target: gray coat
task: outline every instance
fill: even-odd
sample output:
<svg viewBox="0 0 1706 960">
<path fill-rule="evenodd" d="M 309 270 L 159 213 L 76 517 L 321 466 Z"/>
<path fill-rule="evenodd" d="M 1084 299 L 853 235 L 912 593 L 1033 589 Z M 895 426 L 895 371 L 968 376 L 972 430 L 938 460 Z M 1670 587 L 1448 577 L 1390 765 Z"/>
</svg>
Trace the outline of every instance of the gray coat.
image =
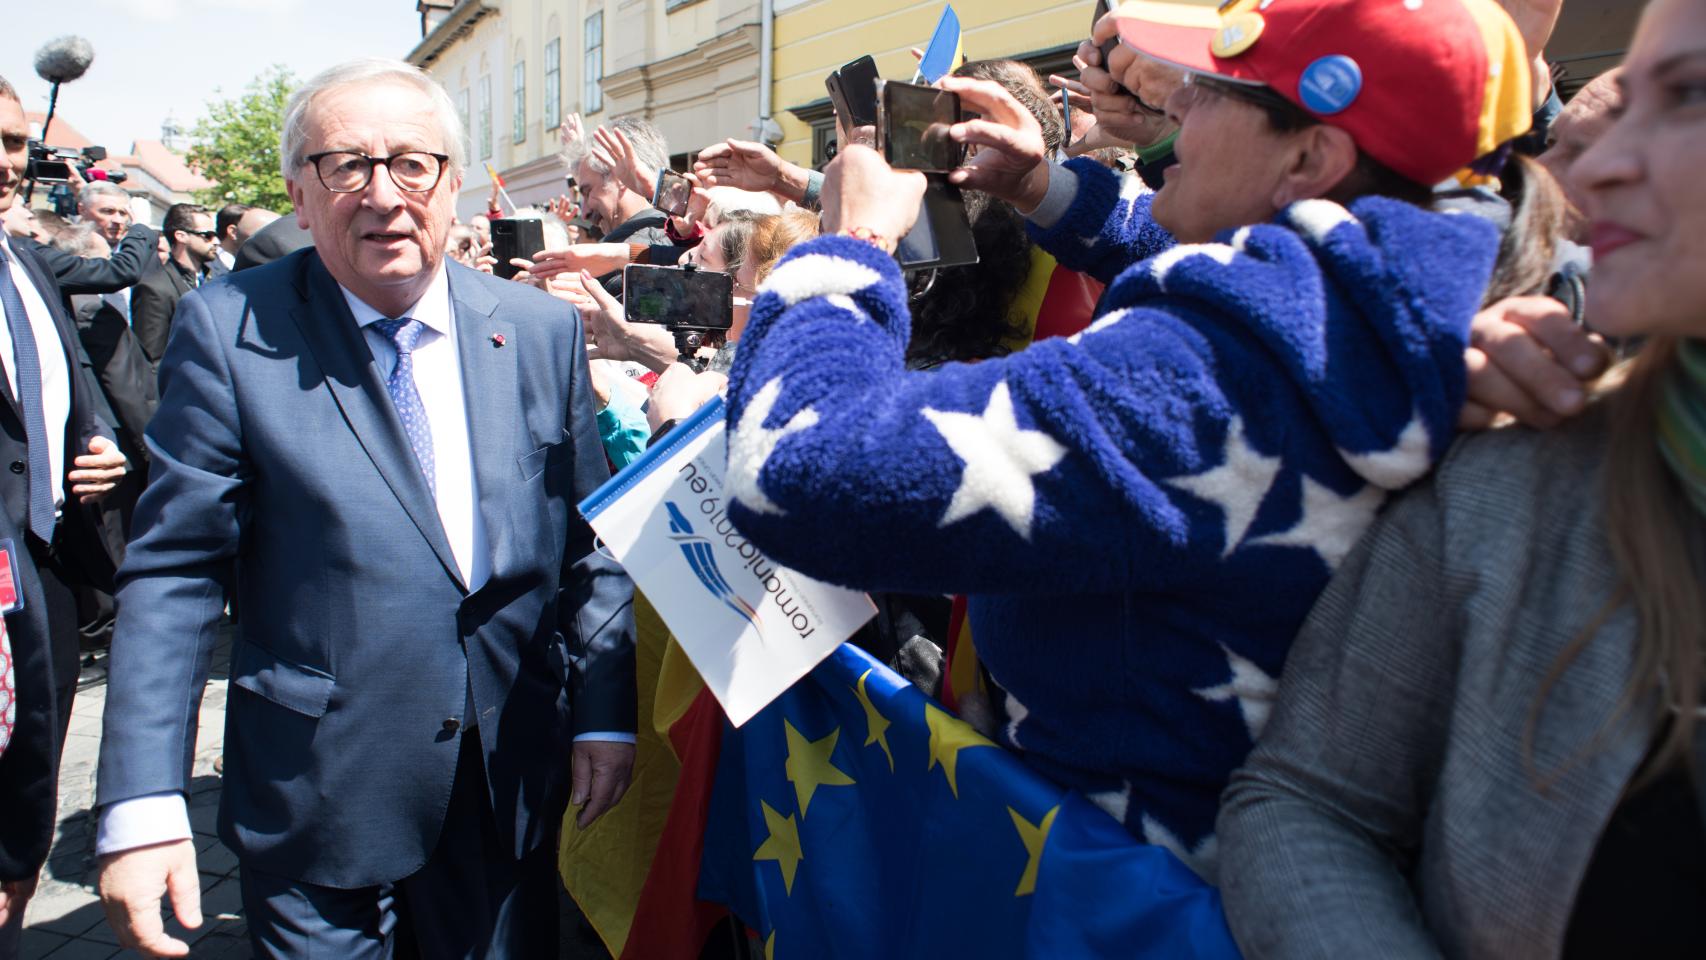
<svg viewBox="0 0 1706 960">
<path fill-rule="evenodd" d="M 1601 510 L 1606 418 L 1598 409 L 1571 425 L 1543 435 L 1512 428 L 1459 443 L 1432 479 L 1394 505 L 1341 568 L 1289 655 L 1273 720 L 1245 767 L 1233 777 L 1219 816 L 1222 885 L 1231 929 L 1249 957 L 1555 957 L 1560 953 L 1578 888 L 1606 823 L 1656 735 L 1651 702 L 1619 714 L 1618 705 L 1632 666 L 1635 617 L 1625 606 L 1612 616 L 1553 690 L 1531 729 L 1540 686 L 1568 644 L 1601 612 L 1614 583 Z M 1524 747 L 1532 729 L 1532 765 Z"/>
</svg>

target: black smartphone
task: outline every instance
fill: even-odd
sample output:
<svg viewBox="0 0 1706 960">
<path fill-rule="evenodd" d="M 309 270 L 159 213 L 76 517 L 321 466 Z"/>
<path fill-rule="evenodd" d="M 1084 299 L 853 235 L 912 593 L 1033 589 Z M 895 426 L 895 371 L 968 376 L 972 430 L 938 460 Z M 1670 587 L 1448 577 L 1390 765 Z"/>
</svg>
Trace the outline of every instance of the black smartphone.
<svg viewBox="0 0 1706 960">
<path fill-rule="evenodd" d="M 865 55 L 840 67 L 826 78 L 826 85 L 837 113 L 850 130 L 858 127 L 874 125 L 877 121 L 878 106 L 877 87 L 880 77 L 873 57 Z"/>
<path fill-rule="evenodd" d="M 913 228 L 897 245 L 896 256 L 904 269 L 913 270 L 974 264 L 980 260 L 963 198 L 958 188 L 938 176 L 930 176 L 917 220 Z"/>
<path fill-rule="evenodd" d="M 877 134 L 879 149 L 892 168 L 946 173 L 960 166 L 964 159 L 964 146 L 953 142 L 948 129 L 963 118 L 958 94 L 932 87 L 885 80 L 879 89 Z"/>
<path fill-rule="evenodd" d="M 673 217 L 682 217 L 687 213 L 693 184 L 685 176 L 673 170 L 661 169 L 658 175 L 651 204 L 657 209 Z"/>
<path fill-rule="evenodd" d="M 689 268 L 631 264 L 624 269 L 624 308 L 627 320 L 664 325 L 672 328 L 711 331 L 728 330 L 733 320 L 733 277 L 726 273 Z"/>
<path fill-rule="evenodd" d="M 509 262 L 513 259 L 531 259 L 544 248 L 543 223 L 536 219 L 520 219 L 505 217 L 490 221 L 492 253 L 496 260 L 493 270 L 495 276 L 506 279 L 513 278 L 518 271 L 517 267 Z"/>
</svg>

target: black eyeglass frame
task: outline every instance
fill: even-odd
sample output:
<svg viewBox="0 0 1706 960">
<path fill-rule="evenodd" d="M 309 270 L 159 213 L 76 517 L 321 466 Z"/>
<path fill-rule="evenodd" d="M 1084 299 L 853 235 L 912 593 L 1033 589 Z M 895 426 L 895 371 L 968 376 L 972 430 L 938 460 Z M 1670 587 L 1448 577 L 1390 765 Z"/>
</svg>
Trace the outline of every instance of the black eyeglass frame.
<svg viewBox="0 0 1706 960">
<path fill-rule="evenodd" d="M 375 166 L 383 164 L 397 189 L 412 193 L 429 193 L 439 185 L 449 164 L 449 155 L 417 150 L 410 150 L 384 157 L 372 157 L 358 151 L 346 150 L 335 150 L 308 155 L 304 159 L 304 163 L 312 165 L 322 186 L 330 192 L 340 194 L 361 193 L 371 185 Z M 358 158 L 366 163 L 366 176 L 358 187 L 346 190 L 337 190 L 327 184 L 319 162 L 326 157 L 339 155 Z M 423 188 L 411 188 L 403 186 L 391 171 L 391 161 L 410 156 L 432 157 L 438 164 L 437 173 L 432 183 Z"/>
<path fill-rule="evenodd" d="M 196 236 L 209 241 L 215 241 L 219 238 L 217 232 L 213 230 L 203 231 L 189 230 L 181 228 L 173 232 L 178 232 Z"/>
</svg>

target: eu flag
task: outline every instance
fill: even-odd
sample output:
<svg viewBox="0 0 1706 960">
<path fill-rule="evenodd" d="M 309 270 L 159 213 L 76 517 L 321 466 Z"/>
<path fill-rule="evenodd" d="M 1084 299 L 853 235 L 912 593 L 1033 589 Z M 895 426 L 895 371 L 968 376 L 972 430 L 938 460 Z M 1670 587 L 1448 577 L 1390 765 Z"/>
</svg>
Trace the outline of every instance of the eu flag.
<svg viewBox="0 0 1706 960">
<path fill-rule="evenodd" d="M 1237 958 L 1216 892 L 1163 848 L 1142 844 L 1103 812 L 1030 770 L 861 650 L 845 644 L 804 679 L 737 730 L 726 725 L 704 839 L 700 899 L 726 904 L 764 941 L 767 957 L 975 956 Z"/>
</svg>

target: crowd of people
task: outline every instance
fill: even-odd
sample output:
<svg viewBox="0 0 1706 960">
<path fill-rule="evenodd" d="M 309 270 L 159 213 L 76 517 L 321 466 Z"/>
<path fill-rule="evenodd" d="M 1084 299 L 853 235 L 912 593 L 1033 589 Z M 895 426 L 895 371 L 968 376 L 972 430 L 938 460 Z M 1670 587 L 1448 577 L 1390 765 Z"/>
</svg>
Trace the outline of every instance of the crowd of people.
<svg viewBox="0 0 1706 960">
<path fill-rule="evenodd" d="M 1623 63 L 1564 100 L 1544 52 L 1563 0 L 1144 0 L 1102 14 L 1062 77 L 1007 60 L 972 60 L 936 82 L 969 112 L 945 131 L 966 158 L 947 173 L 893 168 L 874 130 L 838 115 L 833 160 L 808 170 L 762 143 L 730 138 L 692 155 L 685 208 L 660 209 L 672 153 L 660 129 L 641 117 L 561 124 L 567 194 L 517 209 L 495 183 L 485 215 L 456 220 L 468 151 L 454 104 L 429 76 L 399 61 L 359 60 L 313 77 L 290 99 L 280 154 L 294 213 L 177 205 L 157 231 L 133 222 L 122 188 L 85 184 L 72 222 L 18 202 L 28 128 L 16 92 L 0 79 L 0 297 L 9 404 L 0 405 L 0 604 L 12 582 L 0 659 L 0 960 L 15 955 L 23 915 L 53 832 L 54 785 L 82 648 L 112 644 L 98 788 L 100 893 L 120 942 L 155 957 L 187 952 L 162 926 L 162 900 L 192 928 L 201 913 L 185 798 L 198 702 L 220 624 L 235 620 L 219 832 L 239 858 L 247 924 L 257 957 L 550 956 L 557 948 L 556 829 L 565 808 L 585 827 L 623 798 L 636 760 L 635 590 L 574 506 L 716 395 L 727 398 L 729 516 L 750 543 L 801 574 L 870 592 L 879 612 L 853 639 L 1043 774 L 1075 790 L 1222 891 L 1229 926 L 1246 956 L 1695 957 L 1706 943 L 1706 735 L 1706 286 L 1689 265 L 1706 240 L 1706 1 L 1649 0 Z M 728 275 L 730 312 L 682 328 L 630 313 L 623 277 L 632 264 Z M 957 194 L 976 244 L 976 263 L 907 270 L 896 256 L 933 189 Z M 544 249 L 498 260 L 505 220 L 537 220 Z M 955 682 L 945 661 L 962 616 L 976 649 L 972 683 Z"/>
</svg>

